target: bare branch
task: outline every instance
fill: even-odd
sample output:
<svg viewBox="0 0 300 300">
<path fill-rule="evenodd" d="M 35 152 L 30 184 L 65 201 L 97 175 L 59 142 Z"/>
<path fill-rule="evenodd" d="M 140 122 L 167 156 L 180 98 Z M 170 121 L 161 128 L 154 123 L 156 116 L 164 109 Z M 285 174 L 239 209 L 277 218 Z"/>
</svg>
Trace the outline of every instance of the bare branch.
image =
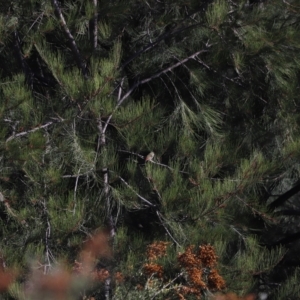
<svg viewBox="0 0 300 300">
<path fill-rule="evenodd" d="M 103 178 L 103 182 L 104 186 L 103 191 L 105 199 L 106 216 L 106 220 L 109 230 L 109 234 L 110 242 L 113 243 L 113 240 L 116 233 L 115 230 L 115 226 L 111 209 L 112 205 L 112 199 L 110 191 L 109 180 L 109 170 L 107 166 L 106 155 L 106 150 L 107 152 L 106 145 L 106 137 L 105 133 L 103 129 L 102 122 L 100 116 L 97 120 L 98 135 L 97 152 L 95 158 L 95 165 L 100 149 L 102 150 L 104 166 L 102 169 Z M 104 291 L 105 289 L 105 299 L 110 300 L 111 282 L 111 276 L 105 279 Z"/>
<path fill-rule="evenodd" d="M 40 129 L 48 127 L 53 124 L 58 122 L 60 121 L 51 121 L 47 123 L 36 127 L 32 129 L 14 134 L 8 138 L 7 138 L 6 142 L 9 142 L 11 140 L 15 139 L 15 138 L 23 136 L 36 131 Z"/>
<path fill-rule="evenodd" d="M 142 159 L 146 159 L 145 158 L 144 156 L 134 152 L 130 151 L 123 150 L 119 150 L 117 151 L 122 152 L 130 154 L 137 156 Z"/>
<path fill-rule="evenodd" d="M 172 171 L 174 170 L 174 169 L 165 164 L 160 163 L 155 161 L 152 159 L 150 160 L 147 161 L 147 162 L 162 166 L 167 168 Z M 144 156 L 143 158 L 145 158 Z"/>
<path fill-rule="evenodd" d="M 191 59 L 193 59 L 198 55 L 202 53 L 209 51 L 207 50 L 200 50 L 184 59 L 169 67 L 151 76 L 140 81 L 137 81 L 127 92 L 123 97 L 118 100 L 115 108 L 111 114 L 109 116 L 103 128 L 103 133 L 105 133 L 108 125 L 114 113 L 122 104 L 131 94 L 137 87 L 161 76 L 161 75 L 171 71 L 176 68 L 180 66 L 186 62 Z"/>
<path fill-rule="evenodd" d="M 140 195 L 121 177 L 119 176 L 117 177 L 129 188 L 136 194 L 138 198 L 142 200 L 144 202 L 153 207 L 157 206 L 153 204 L 149 201 Z"/>
<path fill-rule="evenodd" d="M 52 0 L 52 3 L 55 9 L 56 14 L 59 20 L 65 34 L 70 43 L 71 49 L 75 58 L 78 67 L 81 71 L 85 79 L 87 79 L 87 73 L 86 68 L 81 57 L 79 50 L 77 46 L 74 38 L 67 25 L 57 0 Z"/>
<path fill-rule="evenodd" d="M 157 212 L 156 210 L 156 213 L 161 223 L 161 224 L 164 228 L 169 236 L 173 241 L 176 245 L 180 247 L 181 246 L 175 239 L 171 234 L 167 227 L 165 225 L 161 215 L 158 210 Z"/>
<path fill-rule="evenodd" d="M 77 202 L 76 199 L 78 184 L 79 179 L 80 175 L 81 174 L 78 174 L 76 177 L 75 185 L 74 190 L 74 202 L 73 215 L 75 215 Z M 78 173 L 80 172 L 80 168 L 78 172 Z"/>
<path fill-rule="evenodd" d="M 163 286 L 160 290 L 155 293 L 151 299 L 151 300 L 155 299 L 155 297 L 164 292 L 166 288 L 167 288 L 179 278 L 185 273 L 182 272 L 180 273 L 172 280 Z M 176 288 L 178 287 L 176 284 Z"/>
<path fill-rule="evenodd" d="M 202 65 L 207 69 L 213 72 L 214 73 L 218 73 L 218 72 L 210 67 L 204 62 L 200 59 L 199 58 L 195 58 L 195 62 L 196 61 Z M 228 80 L 242 87 L 243 87 L 243 85 L 237 81 L 224 75 L 220 75 L 227 80 Z"/>
<path fill-rule="evenodd" d="M 174 35 L 182 32 L 188 30 L 190 30 L 195 27 L 203 25 L 203 23 L 198 23 L 185 27 L 181 28 L 183 27 L 178 28 L 178 27 L 172 30 L 165 32 L 160 36 L 156 39 L 156 41 L 150 43 L 145 47 L 134 54 L 125 61 L 120 68 L 120 69 L 124 69 L 128 64 L 142 54 L 156 47 L 159 43 L 172 35 Z"/>
<path fill-rule="evenodd" d="M 48 274 L 49 270 L 51 267 L 51 253 L 49 244 L 49 240 L 51 237 L 51 226 L 49 218 L 48 211 L 46 204 L 46 203 L 45 199 L 43 202 L 44 212 L 45 217 L 46 215 L 46 219 L 47 225 L 45 235 L 45 250 L 46 262 L 44 266 L 44 273 L 45 275 Z"/>
<path fill-rule="evenodd" d="M 93 49 L 95 50 L 97 48 L 98 42 L 98 19 L 97 4 L 97 0 L 93 0 L 94 10 L 93 27 Z"/>
<path fill-rule="evenodd" d="M 208 50 L 201 50 L 197 52 L 180 61 L 173 65 L 153 75 L 152 76 L 145 79 L 139 82 L 139 86 L 140 85 L 144 84 L 152 80 L 161 76 L 161 75 L 171 71 L 172 70 L 180 66 L 186 62 L 191 59 L 193 59 L 200 54 L 206 52 L 208 52 Z"/>
<path fill-rule="evenodd" d="M 105 196 L 106 203 L 107 217 L 107 222 L 109 227 L 110 233 L 110 237 L 111 241 L 114 238 L 115 234 L 115 226 L 113 221 L 113 217 L 110 208 L 112 205 L 112 201 L 110 193 L 109 178 L 109 170 L 105 165 L 102 169 L 103 179 L 104 189 L 103 187 L 103 192 Z M 106 154 L 103 152 L 108 150 L 105 148 L 106 144 L 106 136 L 103 130 L 101 118 L 98 118 L 97 122 L 98 134 L 98 138 L 97 151 L 94 162 L 96 163 L 96 162 L 100 149 L 102 149 L 103 153 L 102 152 L 104 159 L 104 165 L 106 162 Z"/>
<path fill-rule="evenodd" d="M 265 213 L 260 211 L 255 208 L 254 207 L 254 206 L 248 203 L 240 197 L 237 195 L 235 195 L 238 200 L 240 201 L 247 207 L 252 211 L 253 215 L 257 215 L 261 217 L 262 219 L 266 219 L 273 222 L 275 221 L 275 219 L 269 216 Z"/>
<path fill-rule="evenodd" d="M 63 175 L 62 178 L 75 178 L 86 175 L 87 174 L 80 174 L 76 175 Z"/>
<path fill-rule="evenodd" d="M 43 11 L 36 19 L 32 24 L 27 31 L 27 35 L 29 32 L 33 27 L 39 20 L 40 19 L 41 20 L 39 25 L 40 25 L 42 20 L 45 13 Z"/>
<path fill-rule="evenodd" d="M 123 85 L 125 77 L 124 76 L 121 80 L 119 87 L 118 95 L 117 102 L 119 102 L 121 98 L 123 89 Z"/>
<path fill-rule="evenodd" d="M 246 239 L 245 235 L 244 235 L 236 228 L 232 225 L 230 225 L 230 228 L 235 232 L 245 241 Z"/>
</svg>

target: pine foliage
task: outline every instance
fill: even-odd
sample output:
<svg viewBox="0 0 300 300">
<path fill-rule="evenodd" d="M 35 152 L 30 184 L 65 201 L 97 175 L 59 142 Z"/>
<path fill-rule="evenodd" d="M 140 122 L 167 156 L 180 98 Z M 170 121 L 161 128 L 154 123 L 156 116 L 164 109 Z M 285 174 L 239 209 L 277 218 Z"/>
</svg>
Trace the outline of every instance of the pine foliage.
<svg viewBox="0 0 300 300">
<path fill-rule="evenodd" d="M 221 291 L 238 295 L 263 292 L 275 299 L 297 296 L 298 260 L 294 258 L 299 237 L 297 222 L 299 182 L 299 72 L 300 66 L 298 25 L 300 16 L 297 1 L 168 1 L 28 1 L 20 3 L 0 1 L 0 62 L 1 66 L 0 105 L 0 277 L 16 269 L 2 289 L 4 299 L 52 299 L 54 295 L 68 299 L 178 299 L 208 298 Z M 59 293 L 55 280 L 64 280 Z M 30 280 L 35 288 L 27 289 Z"/>
</svg>

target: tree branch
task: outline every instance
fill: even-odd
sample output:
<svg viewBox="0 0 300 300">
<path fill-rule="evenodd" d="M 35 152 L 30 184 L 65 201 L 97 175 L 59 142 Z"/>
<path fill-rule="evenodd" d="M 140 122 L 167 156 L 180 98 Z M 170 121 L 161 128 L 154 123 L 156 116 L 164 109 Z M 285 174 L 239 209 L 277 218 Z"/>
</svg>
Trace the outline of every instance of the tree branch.
<svg viewBox="0 0 300 300">
<path fill-rule="evenodd" d="M 216 74 L 220 73 L 219 72 L 215 70 L 210 67 L 204 62 L 200 59 L 198 58 L 194 60 L 196 61 L 207 69 L 211 71 Z M 227 80 L 228 80 L 242 87 L 244 87 L 243 84 L 242 84 L 235 80 L 226 76 L 221 74 L 221 76 Z"/>
<path fill-rule="evenodd" d="M 85 79 L 87 79 L 87 73 L 86 68 L 84 64 L 77 46 L 74 38 L 67 25 L 64 17 L 57 1 L 58 0 L 52 0 L 52 3 L 55 9 L 56 14 L 59 20 L 60 20 L 60 24 L 62 27 L 66 37 L 70 43 L 71 49 L 75 58 L 78 68 L 80 69 Z"/>
<path fill-rule="evenodd" d="M 105 207 L 107 215 L 106 220 L 108 226 L 110 243 L 113 243 L 113 240 L 116 233 L 111 209 L 112 205 L 112 200 L 110 192 L 109 179 L 109 174 L 107 164 L 107 160 L 106 155 L 107 157 L 106 141 L 106 136 L 103 130 L 102 121 L 100 117 L 97 120 L 98 135 L 97 152 L 95 158 L 95 165 L 100 149 L 102 150 L 104 167 L 102 168 L 103 180 L 103 191 L 105 199 Z M 106 300 L 110 300 L 111 284 L 111 276 L 105 279 L 104 291 Z"/>
<path fill-rule="evenodd" d="M 200 50 L 184 59 L 169 67 L 149 77 L 145 79 L 140 81 L 139 84 L 140 85 L 144 84 L 152 80 L 161 76 L 161 75 L 171 71 L 172 70 L 180 66 L 189 60 L 194 58 L 200 54 L 206 52 L 208 52 L 208 50 Z"/>
<path fill-rule="evenodd" d="M 117 151 L 127 153 L 133 155 L 134 155 L 142 159 L 146 159 L 145 158 L 144 156 L 134 152 L 125 150 L 119 150 Z"/>
<path fill-rule="evenodd" d="M 298 181 L 295 186 L 286 192 L 281 195 L 275 200 L 269 204 L 269 207 L 272 209 L 274 209 L 282 205 L 293 196 L 299 192 L 300 190 L 300 181 Z"/>
<path fill-rule="evenodd" d="M 176 68 L 180 66 L 189 60 L 194 58 L 198 55 L 205 52 L 208 52 L 208 50 L 200 50 L 175 64 L 170 66 L 167 68 L 151 76 L 140 81 L 137 81 L 127 92 L 123 97 L 118 100 L 116 106 L 113 111 L 109 116 L 103 128 L 103 130 L 104 134 L 110 121 L 114 113 L 122 104 L 132 93 L 137 87 L 141 85 L 149 82 L 152 80 L 157 78 L 166 73 L 171 71 Z M 208 47 L 210 46 L 209 44 Z"/>
<path fill-rule="evenodd" d="M 175 239 L 171 234 L 167 227 L 164 224 L 164 222 L 161 215 L 157 209 L 156 213 L 160 221 L 162 226 L 163 226 L 167 233 L 176 245 L 180 247 L 181 246 Z"/>
<path fill-rule="evenodd" d="M 117 177 L 129 188 L 136 194 L 136 196 L 144 202 L 153 207 L 157 206 L 153 204 L 149 201 L 140 195 L 121 177 L 119 176 Z"/>
<path fill-rule="evenodd" d="M 152 43 L 149 43 L 147 46 L 135 53 L 130 57 L 121 65 L 120 69 L 124 69 L 127 65 L 139 56 L 144 53 L 147 52 L 157 46 L 159 43 L 172 35 L 174 35 L 182 32 L 186 30 L 189 30 L 200 25 L 203 25 L 203 23 L 198 23 L 182 28 L 182 27 L 178 29 L 178 27 L 172 30 L 165 32 L 160 36 Z"/>
<path fill-rule="evenodd" d="M 96 50 L 98 43 L 98 19 L 97 4 L 97 0 L 93 0 L 94 10 L 93 27 L 93 49 Z"/>
<path fill-rule="evenodd" d="M 40 129 L 45 128 L 55 123 L 60 122 L 58 121 L 51 121 L 43 125 L 38 126 L 32 129 L 14 134 L 8 138 L 7 138 L 6 142 L 8 142 L 18 137 L 20 137 L 36 131 Z M 64 120 L 59 121 L 61 122 Z"/>
<path fill-rule="evenodd" d="M 155 299 L 156 297 L 157 296 L 165 291 L 166 287 L 167 288 L 179 278 L 183 276 L 184 272 L 179 273 L 174 279 L 173 279 L 168 283 L 166 284 L 152 296 L 151 300 Z M 176 287 L 177 289 L 177 286 Z"/>
<path fill-rule="evenodd" d="M 51 262 L 50 255 L 51 257 L 51 252 L 49 244 L 49 240 L 51 237 L 51 227 L 50 223 L 48 210 L 46 205 L 46 201 L 44 199 L 43 204 L 44 210 L 44 214 L 46 218 L 47 225 L 45 233 L 45 240 L 44 238 L 45 244 L 45 249 L 46 263 L 44 266 L 44 275 L 48 274 L 49 270 L 51 267 Z"/>
</svg>

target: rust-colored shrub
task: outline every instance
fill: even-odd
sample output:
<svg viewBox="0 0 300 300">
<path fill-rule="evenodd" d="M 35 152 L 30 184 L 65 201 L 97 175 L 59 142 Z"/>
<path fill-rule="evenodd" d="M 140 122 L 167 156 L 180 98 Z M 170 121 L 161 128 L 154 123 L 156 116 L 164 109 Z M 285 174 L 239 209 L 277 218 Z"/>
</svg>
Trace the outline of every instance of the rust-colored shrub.
<svg viewBox="0 0 300 300">
<path fill-rule="evenodd" d="M 16 276 L 14 272 L 10 271 L 8 271 L 0 270 L 0 292 L 2 292 L 6 291 L 9 287 L 14 281 Z"/>
<path fill-rule="evenodd" d="M 159 241 L 151 244 L 147 247 L 147 258 L 151 261 L 155 260 L 160 257 L 162 257 L 166 255 L 167 247 L 170 243 L 168 242 Z"/>
<path fill-rule="evenodd" d="M 148 264 L 144 264 L 143 269 L 146 275 L 149 276 L 155 275 L 159 278 L 162 278 L 163 276 L 163 267 L 161 265 L 152 263 L 146 263 Z"/>
</svg>

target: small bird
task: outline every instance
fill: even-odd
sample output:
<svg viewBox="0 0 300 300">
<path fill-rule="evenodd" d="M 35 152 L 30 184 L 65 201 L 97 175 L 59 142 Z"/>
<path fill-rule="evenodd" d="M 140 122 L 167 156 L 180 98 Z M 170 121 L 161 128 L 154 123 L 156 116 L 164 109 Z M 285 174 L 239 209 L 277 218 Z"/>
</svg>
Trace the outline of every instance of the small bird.
<svg viewBox="0 0 300 300">
<path fill-rule="evenodd" d="M 145 161 L 145 162 L 149 161 L 153 161 L 151 160 L 153 159 L 155 155 L 153 151 L 151 152 L 146 156 Z"/>
</svg>

